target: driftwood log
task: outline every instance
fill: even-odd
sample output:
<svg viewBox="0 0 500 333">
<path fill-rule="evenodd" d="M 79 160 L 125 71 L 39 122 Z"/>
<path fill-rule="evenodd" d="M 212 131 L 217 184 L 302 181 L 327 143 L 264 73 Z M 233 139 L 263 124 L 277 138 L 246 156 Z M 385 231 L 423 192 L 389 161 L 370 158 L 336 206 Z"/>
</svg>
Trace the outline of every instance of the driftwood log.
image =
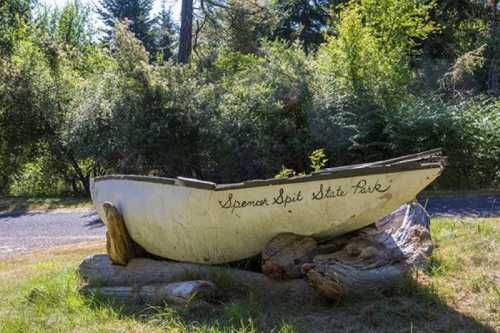
<svg viewBox="0 0 500 333">
<path fill-rule="evenodd" d="M 300 279 L 285 281 L 276 281 L 260 273 L 226 267 L 173 262 L 143 258 L 135 258 L 130 261 L 127 266 L 114 265 L 107 255 L 95 255 L 85 258 L 79 267 L 79 272 L 89 287 L 142 286 L 156 284 L 161 284 L 198 279 L 212 281 L 218 286 L 229 285 L 248 290 L 255 294 L 279 300 L 289 300 L 297 302 L 311 302 L 320 298 L 318 293 L 310 286 L 306 280 Z"/>
<path fill-rule="evenodd" d="M 370 290 L 390 287 L 401 281 L 412 268 L 418 267 L 422 268 L 427 265 L 432 251 L 432 244 L 429 227 L 430 219 L 424 208 L 417 203 L 403 206 L 374 224 L 353 233 L 314 245 L 313 241 L 308 237 L 301 238 L 296 235 L 284 234 L 278 236 L 270 242 L 264 252 L 274 254 L 263 256 L 263 271 L 269 273 L 272 278 L 293 278 L 297 276 L 300 269 L 311 285 L 323 295 L 329 298 L 338 299 L 350 294 L 363 293 Z"/>
<path fill-rule="evenodd" d="M 103 208 L 105 215 L 105 223 L 107 228 L 106 237 L 106 246 L 107 252 L 112 262 L 119 265 L 126 265 L 132 258 L 145 256 L 146 252 L 137 244 L 131 238 L 126 227 L 123 217 L 116 207 L 110 202 L 106 202 L 103 204 Z"/>
<path fill-rule="evenodd" d="M 200 280 L 196 281 L 190 281 L 162 284 L 139 286 L 94 287 L 88 287 L 81 290 L 86 293 L 98 295 L 105 298 L 114 300 L 115 302 L 127 304 L 138 304 L 160 305 L 164 303 L 176 305 L 186 305 L 209 299 L 213 297 L 216 289 L 214 283 L 207 281 Z"/>
</svg>

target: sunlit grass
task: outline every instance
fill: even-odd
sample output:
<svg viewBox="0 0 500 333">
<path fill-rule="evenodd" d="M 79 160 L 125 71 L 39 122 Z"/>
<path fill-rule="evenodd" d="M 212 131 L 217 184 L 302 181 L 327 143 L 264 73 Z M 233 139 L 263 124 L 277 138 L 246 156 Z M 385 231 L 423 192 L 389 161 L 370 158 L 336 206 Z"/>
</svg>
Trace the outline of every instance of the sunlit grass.
<svg viewBox="0 0 500 333">
<path fill-rule="evenodd" d="M 237 297 L 226 297 L 209 305 L 175 308 L 167 305 L 159 307 L 144 306 L 131 310 L 83 295 L 78 292 L 81 282 L 75 268 L 85 255 L 104 252 L 103 244 L 97 244 L 76 248 L 68 247 L 7 259 L 0 260 L 0 332 L 214 332 L 278 332 L 282 333 L 303 332 L 419 332 L 441 331 L 446 332 L 494 332 L 500 330 L 500 255 L 499 251 L 500 229 L 500 219 L 432 219 L 432 233 L 435 247 L 430 268 L 424 272 L 415 272 L 413 277 L 393 290 L 384 292 L 376 292 L 340 302 L 312 305 L 294 305 L 282 300 L 263 300 L 236 292 Z"/>
</svg>

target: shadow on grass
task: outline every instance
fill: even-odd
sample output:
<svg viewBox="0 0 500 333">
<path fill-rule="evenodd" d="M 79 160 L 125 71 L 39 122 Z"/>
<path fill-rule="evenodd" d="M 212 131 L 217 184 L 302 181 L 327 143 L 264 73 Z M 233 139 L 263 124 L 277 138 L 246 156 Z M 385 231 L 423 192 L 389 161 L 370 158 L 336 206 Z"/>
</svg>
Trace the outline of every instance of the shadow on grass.
<svg viewBox="0 0 500 333">
<path fill-rule="evenodd" d="M 162 306 L 157 307 L 134 305 L 122 305 L 103 300 L 95 296 L 87 298 L 91 307 L 110 307 L 124 317 L 128 317 L 169 330 L 205 332 L 495 332 L 495 330 L 471 317 L 461 313 L 444 302 L 431 288 L 422 286 L 413 280 L 409 280 L 398 287 L 388 291 L 377 291 L 337 302 L 326 300 L 319 304 L 293 304 L 284 299 L 260 299 L 250 294 L 234 293 L 234 291 L 220 295 L 209 303 L 199 304 L 183 307 Z"/>
</svg>

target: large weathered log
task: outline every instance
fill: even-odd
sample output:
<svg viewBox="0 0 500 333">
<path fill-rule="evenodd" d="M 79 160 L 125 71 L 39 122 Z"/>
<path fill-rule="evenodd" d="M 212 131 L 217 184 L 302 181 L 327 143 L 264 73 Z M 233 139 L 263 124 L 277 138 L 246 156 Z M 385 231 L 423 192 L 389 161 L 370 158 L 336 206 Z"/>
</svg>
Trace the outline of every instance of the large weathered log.
<svg viewBox="0 0 500 333">
<path fill-rule="evenodd" d="M 189 281 L 163 284 L 139 286 L 95 287 L 88 287 L 81 290 L 85 293 L 95 294 L 115 301 L 119 303 L 130 304 L 136 304 L 140 303 L 152 305 L 159 305 L 164 303 L 168 303 L 176 305 L 184 305 L 209 299 L 215 295 L 215 285 L 208 281 L 199 280 L 197 281 Z"/>
<path fill-rule="evenodd" d="M 106 237 L 106 246 L 107 252 L 112 262 L 119 265 L 126 265 L 132 258 L 144 256 L 146 253 L 142 248 L 131 239 L 127 230 L 123 217 L 116 207 L 110 202 L 106 202 L 103 204 L 103 208 L 105 215 L 105 223 L 107 228 Z"/>
<path fill-rule="evenodd" d="M 80 265 L 79 272 L 90 287 L 97 286 L 141 286 L 162 283 L 168 283 L 196 279 L 213 281 L 218 285 L 228 284 L 250 290 L 254 293 L 275 300 L 306 302 L 311 302 L 319 299 L 318 293 L 303 279 L 290 280 L 281 282 L 273 280 L 260 273 L 253 272 L 217 266 L 173 262 L 139 258 L 132 259 L 127 266 L 121 266 L 113 265 L 107 255 L 94 255 L 85 259 Z"/>
<path fill-rule="evenodd" d="M 424 208 L 416 202 L 402 207 L 373 225 L 357 231 L 354 235 L 341 250 L 328 254 L 322 254 L 315 256 L 312 263 L 304 264 L 303 268 L 311 285 L 323 295 L 331 298 L 338 299 L 346 295 L 365 292 L 369 290 L 389 287 L 400 281 L 414 267 L 425 267 L 428 263 L 432 250 L 432 243 L 429 229 L 430 219 Z"/>
</svg>

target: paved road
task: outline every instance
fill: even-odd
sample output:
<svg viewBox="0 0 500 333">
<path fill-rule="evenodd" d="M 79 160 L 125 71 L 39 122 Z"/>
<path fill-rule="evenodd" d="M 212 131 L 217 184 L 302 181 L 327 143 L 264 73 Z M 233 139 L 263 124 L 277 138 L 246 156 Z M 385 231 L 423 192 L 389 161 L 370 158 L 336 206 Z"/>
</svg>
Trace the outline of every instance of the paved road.
<svg viewBox="0 0 500 333">
<path fill-rule="evenodd" d="M 434 216 L 463 216 L 486 217 L 500 217 L 500 194 L 494 195 L 484 195 L 480 196 L 476 195 L 462 196 L 448 196 L 429 198 L 422 197 L 418 199 L 426 208 L 429 213 Z"/>
<path fill-rule="evenodd" d="M 11 214 L 4 214 L 0 213 L 0 257 L 7 256 L 18 253 L 50 248 L 51 247 L 89 241 L 105 240 L 105 228 L 97 215 L 93 209 L 75 209 L 73 210 L 58 210 L 47 212 L 22 212 Z"/>
<path fill-rule="evenodd" d="M 62 245 L 77 243 L 93 240 L 105 240 L 105 228 L 93 209 L 76 209 L 74 210 L 57 210 L 49 212 L 22 212 L 6 214 L 0 213 L 0 257 Z M 427 198 L 421 198 L 420 202 L 425 205 L 431 215 L 438 215 L 451 216 L 458 215 L 465 216 L 500 217 L 500 195 L 492 195 L 488 196 L 472 196 L 450 197 L 430 198 L 427 202 Z"/>
</svg>

